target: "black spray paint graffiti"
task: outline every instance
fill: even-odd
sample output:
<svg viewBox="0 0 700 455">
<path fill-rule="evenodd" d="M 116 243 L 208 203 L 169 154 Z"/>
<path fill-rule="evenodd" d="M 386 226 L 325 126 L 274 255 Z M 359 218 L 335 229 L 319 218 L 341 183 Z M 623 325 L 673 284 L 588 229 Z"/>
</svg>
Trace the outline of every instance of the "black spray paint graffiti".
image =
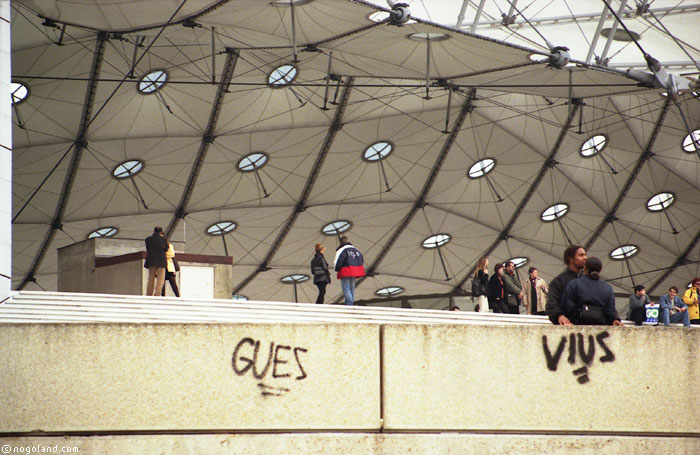
<svg viewBox="0 0 700 455">
<path fill-rule="evenodd" d="M 595 336 L 595 341 L 593 335 L 588 335 L 587 340 L 582 333 L 574 334 L 570 334 L 568 338 L 569 349 L 568 350 L 568 363 L 572 365 L 576 364 L 577 353 L 583 362 L 584 366 L 573 371 L 573 374 L 577 376 L 577 381 L 581 384 L 589 383 L 588 371 L 595 359 L 596 345 L 596 341 L 605 354 L 598 359 L 602 363 L 611 362 L 615 361 L 615 355 L 603 341 L 611 335 L 607 331 L 603 331 Z M 567 344 L 567 337 L 562 335 L 556 350 L 553 355 L 548 344 L 547 336 L 543 334 L 542 339 L 544 353 L 548 369 L 552 371 L 557 371 L 558 365 Z"/>
<path fill-rule="evenodd" d="M 244 376 L 249 370 L 255 379 L 259 380 L 258 386 L 263 396 L 280 396 L 291 390 L 287 387 L 266 385 L 262 381 L 266 378 L 273 380 L 280 380 L 286 378 L 297 380 L 304 380 L 308 376 L 303 367 L 301 355 L 307 353 L 308 349 L 300 347 L 294 347 L 270 342 L 265 362 L 259 362 L 259 355 L 261 344 L 260 340 L 254 340 L 250 338 L 243 338 L 238 343 L 233 351 L 232 366 L 235 373 L 239 376 Z"/>
</svg>

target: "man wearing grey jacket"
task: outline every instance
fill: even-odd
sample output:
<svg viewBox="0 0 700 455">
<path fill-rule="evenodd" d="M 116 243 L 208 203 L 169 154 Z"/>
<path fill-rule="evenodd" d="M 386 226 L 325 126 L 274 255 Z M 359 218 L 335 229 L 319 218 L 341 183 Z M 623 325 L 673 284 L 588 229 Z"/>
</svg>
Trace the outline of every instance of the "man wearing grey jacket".
<svg viewBox="0 0 700 455">
<path fill-rule="evenodd" d="M 505 272 L 503 275 L 504 287 L 507 294 L 507 301 L 508 309 L 510 314 L 520 314 L 519 305 L 523 294 L 519 283 L 515 275 L 515 264 L 511 261 L 507 261 L 505 267 Z"/>
</svg>

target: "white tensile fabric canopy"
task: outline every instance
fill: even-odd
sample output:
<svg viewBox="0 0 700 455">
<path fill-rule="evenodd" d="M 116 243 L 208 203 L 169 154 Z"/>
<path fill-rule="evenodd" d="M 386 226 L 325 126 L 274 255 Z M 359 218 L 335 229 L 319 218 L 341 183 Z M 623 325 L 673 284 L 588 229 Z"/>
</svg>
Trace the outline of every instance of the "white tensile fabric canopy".
<svg viewBox="0 0 700 455">
<path fill-rule="evenodd" d="M 604 261 L 603 273 L 619 293 L 628 293 L 636 283 L 658 294 L 673 284 L 683 289 L 700 271 L 700 154 L 690 137 L 700 138 L 700 98 L 691 89 L 666 97 L 667 88 L 645 86 L 624 74 L 628 67 L 652 75 L 638 46 L 661 62 L 662 70 L 697 75 L 700 41 L 692 26 L 700 17 L 700 7 L 681 1 L 622 5 L 612 1 L 624 24 L 640 33 L 637 43 L 612 41 L 608 51 L 596 25 L 606 5 L 600 1 L 510 1 L 467 2 L 461 18 L 436 19 L 427 14 L 400 25 L 392 22 L 386 6 L 346 0 L 215 1 L 193 0 L 108 1 L 16 0 L 12 3 L 12 73 L 15 86 L 13 110 L 13 289 L 56 290 L 57 249 L 96 234 L 142 240 L 159 224 L 189 253 L 234 256 L 234 293 L 255 300 L 292 300 L 294 291 L 281 278 L 296 274 L 308 275 L 315 242 L 326 244 L 330 263 L 341 231 L 364 253 L 368 276 L 357 285 L 357 300 L 401 292 L 405 295 L 459 294 L 467 289 L 478 258 L 487 254 L 492 263 L 517 258 L 521 280 L 534 265 L 548 281 L 563 269 L 562 252 L 569 243 L 579 244 Z M 554 45 L 569 48 L 573 64 L 553 64 L 544 37 Z M 314 301 L 317 290 L 309 280 L 298 285 L 299 301 Z M 328 292 L 332 302 L 341 299 L 340 287 L 334 282 Z M 497 24 L 515 4 L 511 26 Z M 434 0 L 434 17 L 446 5 Z M 460 14 L 462 3 L 453 0 L 450 7 Z M 603 25 L 614 26 L 610 14 Z"/>
</svg>

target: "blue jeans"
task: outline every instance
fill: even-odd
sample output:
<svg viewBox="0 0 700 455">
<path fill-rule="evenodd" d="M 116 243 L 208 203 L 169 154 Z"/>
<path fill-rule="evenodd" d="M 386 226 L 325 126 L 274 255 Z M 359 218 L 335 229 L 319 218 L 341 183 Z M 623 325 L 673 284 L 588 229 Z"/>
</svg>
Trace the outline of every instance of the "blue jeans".
<svg viewBox="0 0 700 455">
<path fill-rule="evenodd" d="M 690 327 L 689 315 L 687 310 L 682 312 L 677 312 L 673 314 L 670 314 L 670 310 L 667 308 L 661 309 L 661 319 L 664 325 L 667 326 L 671 323 L 683 322 L 685 327 Z"/>
<path fill-rule="evenodd" d="M 342 277 L 341 280 L 341 286 L 343 293 L 345 297 L 345 305 L 354 305 L 354 291 L 356 279 L 355 277 Z"/>
</svg>

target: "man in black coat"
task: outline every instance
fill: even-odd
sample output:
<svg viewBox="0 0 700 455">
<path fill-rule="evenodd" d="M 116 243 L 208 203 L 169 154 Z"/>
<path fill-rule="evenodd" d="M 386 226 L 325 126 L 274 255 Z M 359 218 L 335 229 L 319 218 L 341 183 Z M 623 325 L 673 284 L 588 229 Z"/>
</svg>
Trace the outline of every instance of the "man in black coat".
<svg viewBox="0 0 700 455">
<path fill-rule="evenodd" d="M 147 253 L 144 267 L 149 270 L 146 295 L 153 295 L 160 296 L 164 283 L 166 266 L 167 268 L 166 252 L 168 249 L 168 243 L 164 235 L 162 226 L 155 226 L 153 234 L 145 239 Z"/>
<path fill-rule="evenodd" d="M 549 291 L 545 311 L 551 322 L 556 325 L 573 325 L 561 308 L 561 298 L 568 283 L 573 280 L 577 279 L 585 265 L 587 258 L 586 251 L 582 246 L 576 245 L 571 245 L 564 251 L 564 262 L 567 268 L 550 282 Z"/>
</svg>

